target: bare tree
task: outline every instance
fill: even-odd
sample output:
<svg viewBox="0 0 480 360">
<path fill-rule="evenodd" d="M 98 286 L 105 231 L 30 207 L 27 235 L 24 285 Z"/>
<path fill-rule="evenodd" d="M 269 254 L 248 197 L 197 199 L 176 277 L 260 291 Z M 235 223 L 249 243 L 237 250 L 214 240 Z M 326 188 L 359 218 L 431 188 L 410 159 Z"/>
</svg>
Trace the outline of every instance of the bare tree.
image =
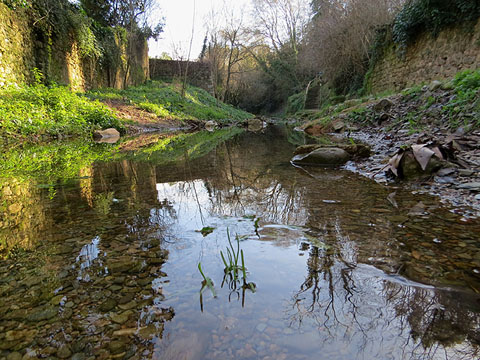
<svg viewBox="0 0 480 360">
<path fill-rule="evenodd" d="M 367 70 L 371 48 L 378 28 L 391 22 L 404 0 L 315 0 L 314 5 L 315 15 L 309 26 L 302 48 L 300 58 L 302 67 L 322 72 L 327 80 L 340 90 L 346 91 L 356 75 L 360 80 Z"/>
<path fill-rule="evenodd" d="M 257 29 L 270 44 L 278 54 L 282 48 L 289 46 L 296 54 L 298 48 L 298 44 L 302 38 L 310 18 L 310 13 L 308 3 L 304 0 L 252 0 L 253 6 L 253 16 L 256 20 Z"/>
<path fill-rule="evenodd" d="M 244 9 L 237 10 L 234 6 L 228 6 L 225 2 L 223 7 L 219 12 L 212 9 L 207 18 L 206 25 L 209 36 L 209 43 L 208 47 L 207 58 L 211 65 L 212 69 L 215 92 L 216 97 L 222 101 L 226 101 L 230 100 L 232 93 L 232 85 L 235 76 L 241 72 L 241 63 L 250 56 L 246 50 L 249 33 L 246 29 L 243 16 Z"/>
<path fill-rule="evenodd" d="M 193 0 L 193 11 L 192 28 L 187 59 L 183 81 L 181 94 L 183 98 L 185 96 L 188 75 L 189 65 L 191 54 L 192 45 L 195 32 L 195 27 L 196 7 L 196 0 Z"/>
</svg>

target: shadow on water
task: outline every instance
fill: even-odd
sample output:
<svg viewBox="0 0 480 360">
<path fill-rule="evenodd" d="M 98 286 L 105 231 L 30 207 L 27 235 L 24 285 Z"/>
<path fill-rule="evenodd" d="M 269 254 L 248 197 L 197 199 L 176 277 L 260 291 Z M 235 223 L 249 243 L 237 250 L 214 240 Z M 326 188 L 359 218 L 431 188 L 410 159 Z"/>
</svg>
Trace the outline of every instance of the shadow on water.
<svg viewBox="0 0 480 360">
<path fill-rule="evenodd" d="M 293 134 L 275 126 L 262 134 L 243 133 L 239 131 L 138 138 L 113 146 L 62 144 L 10 151 L 3 154 L 1 193 L 0 245 L 4 259 L 0 264 L 0 357 L 16 352 L 41 357 L 95 356 L 101 358 L 212 359 L 471 359 L 479 356 L 480 326 L 480 277 L 479 220 L 463 220 L 430 197 L 414 195 L 400 188 L 384 187 L 343 170 L 295 168 L 288 163 L 294 148 L 286 139 Z M 245 268 L 235 274 L 227 271 L 228 232 L 239 237 L 238 248 L 234 240 L 231 253 L 243 251 Z M 205 276 L 211 278 L 213 291 L 205 290 L 199 303 L 199 285 L 203 279 L 197 267 L 200 262 Z M 214 231 L 203 236 L 200 230 L 208 226 Z M 256 283 L 255 292 L 245 284 Z"/>
</svg>

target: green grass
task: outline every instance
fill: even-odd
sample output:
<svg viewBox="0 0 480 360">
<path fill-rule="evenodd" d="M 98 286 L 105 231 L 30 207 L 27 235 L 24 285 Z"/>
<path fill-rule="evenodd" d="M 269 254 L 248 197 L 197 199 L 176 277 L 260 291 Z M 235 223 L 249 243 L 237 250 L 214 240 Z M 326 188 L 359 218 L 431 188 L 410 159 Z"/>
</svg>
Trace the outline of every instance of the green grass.
<svg viewBox="0 0 480 360">
<path fill-rule="evenodd" d="M 254 116 L 217 100 L 206 91 L 192 86 L 188 86 L 186 92 L 185 97 L 181 97 L 181 85 L 174 83 L 168 83 L 157 81 L 151 81 L 146 84 L 124 90 L 118 90 L 109 88 L 90 91 L 87 95 L 93 99 L 103 100 L 120 99 L 128 103 L 133 104 L 142 109 L 165 119 L 182 120 L 192 119 L 195 120 L 215 120 L 227 122 L 238 121 L 253 117 Z"/>
<path fill-rule="evenodd" d="M 32 136 L 84 135 L 91 133 L 93 129 L 114 127 L 123 131 L 122 125 L 109 108 L 97 101 L 93 101 L 79 94 L 71 92 L 67 87 L 57 86 L 46 86 L 38 84 L 30 86 L 10 86 L 0 90 L 0 136 L 7 137 L 32 138 Z"/>
<path fill-rule="evenodd" d="M 34 141 L 44 137 L 77 136 L 90 136 L 93 130 L 113 127 L 123 132 L 124 126 L 111 109 L 98 100 L 120 100 L 156 115 L 164 119 L 187 120 L 214 120 L 231 123 L 253 117 L 250 114 L 218 101 L 204 90 L 189 86 L 184 99 L 181 95 L 180 87 L 175 84 L 156 82 L 150 82 L 144 85 L 129 88 L 125 90 L 107 89 L 95 90 L 86 94 L 74 93 L 68 87 L 54 85 L 50 86 L 39 84 L 28 86 L 11 86 L 0 89 L 0 137 L 9 138 L 17 138 L 30 141 Z"/>
<path fill-rule="evenodd" d="M 473 127 L 480 127 L 480 69 L 476 70 L 469 70 L 463 71 L 457 74 L 453 81 L 455 98 L 443 107 L 443 111 L 450 115 L 454 125 L 461 125 L 457 115 L 463 113 L 472 113 L 474 119 L 465 119 L 464 122 L 468 122 L 468 120 L 472 123 Z"/>
</svg>

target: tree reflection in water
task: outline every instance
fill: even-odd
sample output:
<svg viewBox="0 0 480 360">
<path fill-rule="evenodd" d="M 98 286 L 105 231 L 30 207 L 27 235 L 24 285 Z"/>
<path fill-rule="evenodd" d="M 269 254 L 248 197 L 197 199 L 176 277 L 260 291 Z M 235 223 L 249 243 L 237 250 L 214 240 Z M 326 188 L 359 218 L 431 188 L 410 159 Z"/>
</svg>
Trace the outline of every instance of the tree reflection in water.
<svg viewBox="0 0 480 360">
<path fill-rule="evenodd" d="M 291 326 L 300 330 L 314 323 L 327 342 L 344 337 L 350 343 L 358 343 L 364 354 L 370 353 L 378 355 L 397 349 L 404 349 L 403 358 L 414 359 L 432 359 L 436 358 L 473 359 L 479 356 L 480 323 L 479 306 L 476 296 L 461 289 L 441 288 L 415 283 L 394 275 L 389 275 L 367 265 L 357 264 L 355 257 L 356 244 L 351 242 L 348 237 L 342 234 L 338 219 L 335 225 L 336 237 L 334 242 L 323 247 L 303 244 L 305 250 L 308 246 L 307 275 L 299 290 L 292 297 L 286 310 L 286 316 Z M 326 234 L 317 234 L 318 237 L 327 237 Z"/>
</svg>

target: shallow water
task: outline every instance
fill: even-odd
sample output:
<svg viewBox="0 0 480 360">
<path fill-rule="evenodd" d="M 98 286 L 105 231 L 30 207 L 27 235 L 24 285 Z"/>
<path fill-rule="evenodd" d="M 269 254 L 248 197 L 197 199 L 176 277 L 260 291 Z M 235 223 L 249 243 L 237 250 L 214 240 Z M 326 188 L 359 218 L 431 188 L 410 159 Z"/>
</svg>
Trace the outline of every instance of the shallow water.
<svg viewBox="0 0 480 360">
<path fill-rule="evenodd" d="M 62 168 L 62 160 L 43 166 L 12 172 L 0 182 L 3 217 L 0 221 L 0 241 L 3 259 L 0 264 L 0 358 L 10 356 L 74 358 L 232 359 L 471 359 L 479 357 L 480 327 L 480 221 L 463 219 L 431 197 L 414 195 L 399 188 L 382 186 L 344 170 L 295 168 L 288 162 L 295 147 L 286 140 L 289 135 L 285 128 L 271 128 L 263 134 L 241 133 L 201 153 L 187 152 L 172 162 L 165 161 L 165 148 L 153 149 L 151 144 L 135 152 L 91 144 L 95 156 L 82 155 L 79 169 Z M 244 254 L 247 280 L 256 284 L 255 292 L 228 278 L 224 283 L 224 265 L 219 251 L 226 253 L 229 232 L 236 248 L 235 235 Z M 203 279 L 197 267 L 200 262 L 206 276 L 213 280 L 216 298 L 207 286 L 199 298 Z M 51 157 L 73 158 L 66 146 Z M 201 228 L 212 227 L 213 232 L 203 237 Z"/>
</svg>

